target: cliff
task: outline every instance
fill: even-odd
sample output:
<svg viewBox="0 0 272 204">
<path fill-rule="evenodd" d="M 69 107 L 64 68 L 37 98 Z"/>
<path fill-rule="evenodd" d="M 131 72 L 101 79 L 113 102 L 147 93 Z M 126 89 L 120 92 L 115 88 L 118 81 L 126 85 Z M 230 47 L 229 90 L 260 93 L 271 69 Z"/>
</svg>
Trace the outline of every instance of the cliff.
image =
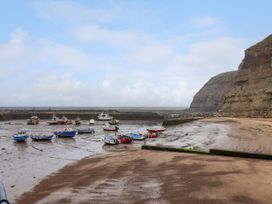
<svg viewBox="0 0 272 204">
<path fill-rule="evenodd" d="M 220 109 L 220 114 L 224 116 L 235 116 L 258 117 L 272 117 L 272 34 L 262 41 L 253 46 L 249 48 L 245 51 L 245 56 L 242 62 L 239 67 L 237 74 L 235 75 L 233 84 L 231 88 L 226 91 L 223 103 Z"/>
<path fill-rule="evenodd" d="M 236 73 L 236 71 L 230 71 L 232 72 L 228 72 L 222 73 L 211 78 L 200 90 L 194 97 L 192 102 L 189 108 L 193 111 L 202 112 L 216 112 L 222 104 L 224 95 L 223 97 L 224 92 L 229 89 L 232 83 L 232 81 Z"/>
</svg>

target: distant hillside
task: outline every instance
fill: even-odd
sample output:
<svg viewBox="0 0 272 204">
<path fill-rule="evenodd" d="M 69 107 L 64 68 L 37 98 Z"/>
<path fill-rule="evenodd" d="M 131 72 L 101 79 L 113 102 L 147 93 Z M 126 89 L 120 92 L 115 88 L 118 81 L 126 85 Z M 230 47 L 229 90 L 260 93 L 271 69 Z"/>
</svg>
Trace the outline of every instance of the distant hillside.
<svg viewBox="0 0 272 204">
<path fill-rule="evenodd" d="M 232 72 L 227 72 L 219 74 L 211 78 L 199 91 L 194 97 L 192 102 L 189 108 L 193 111 L 204 112 L 216 112 L 222 104 L 225 91 L 230 88 L 233 79 L 236 73 L 236 71 L 230 71 Z"/>
</svg>

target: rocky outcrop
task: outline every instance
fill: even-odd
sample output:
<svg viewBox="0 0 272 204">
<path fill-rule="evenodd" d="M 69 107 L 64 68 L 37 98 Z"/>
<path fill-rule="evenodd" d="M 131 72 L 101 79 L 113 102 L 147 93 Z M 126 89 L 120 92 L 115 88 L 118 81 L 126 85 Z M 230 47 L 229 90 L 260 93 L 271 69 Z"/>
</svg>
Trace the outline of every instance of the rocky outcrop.
<svg viewBox="0 0 272 204">
<path fill-rule="evenodd" d="M 235 116 L 258 117 L 272 117 L 272 34 L 262 41 L 251 47 L 245 51 L 245 56 L 242 62 L 239 67 L 237 74 L 235 75 L 233 84 L 232 88 L 226 91 L 224 101 L 222 106 L 220 109 L 220 114 L 224 116 Z"/>
<path fill-rule="evenodd" d="M 194 97 L 192 102 L 190 106 L 191 111 L 204 112 L 216 112 L 222 104 L 223 102 L 224 93 L 231 87 L 232 83 L 232 81 L 236 73 L 236 71 L 230 71 L 232 72 L 228 72 L 222 73 L 211 78 L 200 90 Z"/>
</svg>

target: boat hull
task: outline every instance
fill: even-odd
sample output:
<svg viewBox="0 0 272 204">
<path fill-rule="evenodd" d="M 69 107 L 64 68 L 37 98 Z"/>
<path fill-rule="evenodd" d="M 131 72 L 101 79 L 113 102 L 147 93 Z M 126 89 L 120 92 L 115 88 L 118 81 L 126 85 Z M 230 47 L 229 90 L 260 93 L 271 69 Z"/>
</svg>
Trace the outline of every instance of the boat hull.
<svg viewBox="0 0 272 204">
<path fill-rule="evenodd" d="M 27 140 L 28 136 L 26 135 L 14 135 L 14 140 L 17 142 L 25 142 Z"/>
<path fill-rule="evenodd" d="M 31 136 L 31 139 L 34 141 L 51 141 L 54 135 L 45 136 L 47 135 L 43 136 Z"/>
<path fill-rule="evenodd" d="M 71 131 L 67 131 L 55 132 L 54 134 L 59 137 L 66 137 L 70 138 L 74 137 L 77 133 L 77 131 L 75 130 Z"/>
<path fill-rule="evenodd" d="M 145 140 L 145 136 L 141 134 L 134 133 L 130 133 L 126 135 L 130 137 L 134 140 L 139 140 L 140 141 Z"/>
</svg>

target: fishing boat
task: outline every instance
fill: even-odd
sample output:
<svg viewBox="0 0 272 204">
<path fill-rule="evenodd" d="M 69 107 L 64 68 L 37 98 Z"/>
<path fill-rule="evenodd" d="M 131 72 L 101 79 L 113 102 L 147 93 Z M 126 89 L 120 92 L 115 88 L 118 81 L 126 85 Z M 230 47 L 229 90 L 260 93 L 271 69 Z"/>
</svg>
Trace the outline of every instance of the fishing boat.
<svg viewBox="0 0 272 204">
<path fill-rule="evenodd" d="M 159 133 L 157 132 L 149 132 L 143 135 L 147 138 L 158 138 L 159 137 Z"/>
<path fill-rule="evenodd" d="M 52 120 L 47 123 L 50 125 L 58 125 L 59 118 L 55 115 L 53 115 L 51 119 Z"/>
<path fill-rule="evenodd" d="M 51 141 L 54 135 L 32 135 L 30 136 L 33 141 Z"/>
<path fill-rule="evenodd" d="M 119 127 L 115 126 L 104 126 L 103 129 L 105 131 L 113 131 L 117 132 L 119 129 Z"/>
<path fill-rule="evenodd" d="M 75 120 L 75 125 L 81 125 L 81 120 L 78 116 Z"/>
<path fill-rule="evenodd" d="M 77 133 L 77 131 L 70 128 L 66 129 L 64 131 L 54 132 L 54 134 L 58 137 L 66 137 L 70 138 L 74 137 Z"/>
<path fill-rule="evenodd" d="M 156 133 L 164 132 L 166 129 L 162 127 L 154 127 L 150 128 L 147 128 L 148 133 L 149 132 Z"/>
<path fill-rule="evenodd" d="M 28 136 L 26 133 L 26 131 L 21 131 L 19 132 L 13 136 L 14 140 L 17 142 L 25 142 L 27 140 Z"/>
<path fill-rule="evenodd" d="M 133 139 L 129 136 L 125 135 L 118 135 L 118 142 L 121 143 L 131 143 Z"/>
<path fill-rule="evenodd" d="M 125 134 L 130 137 L 134 140 L 145 140 L 145 136 L 143 134 L 137 133 L 127 133 L 129 134 Z"/>
<path fill-rule="evenodd" d="M 87 128 L 83 129 L 77 129 L 77 133 L 80 134 L 94 134 L 95 132 L 96 131 L 92 128 Z"/>
<path fill-rule="evenodd" d="M 113 119 L 111 118 L 114 118 L 107 113 L 103 112 L 98 115 L 98 120 L 101 121 L 109 121 Z"/>
<path fill-rule="evenodd" d="M 90 125 L 95 125 L 95 120 L 94 119 L 90 119 L 89 124 Z"/>
<path fill-rule="evenodd" d="M 27 125 L 38 125 L 39 123 L 39 118 L 36 116 L 32 116 L 31 118 L 27 120 Z"/>
<path fill-rule="evenodd" d="M 119 144 L 119 143 L 118 139 L 110 135 L 106 135 L 108 136 L 105 136 L 103 140 L 105 144 L 110 145 L 114 145 Z"/>
<path fill-rule="evenodd" d="M 112 118 L 109 122 L 110 125 L 118 125 L 120 121 L 116 119 Z"/>
</svg>

